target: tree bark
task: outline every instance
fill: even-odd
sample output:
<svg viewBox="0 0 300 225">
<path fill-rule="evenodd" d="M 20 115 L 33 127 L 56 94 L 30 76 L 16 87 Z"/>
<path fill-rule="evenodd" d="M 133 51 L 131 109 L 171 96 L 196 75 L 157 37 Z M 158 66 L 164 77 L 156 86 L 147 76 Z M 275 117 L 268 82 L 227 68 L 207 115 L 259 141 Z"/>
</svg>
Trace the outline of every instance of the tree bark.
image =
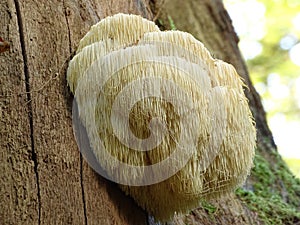
<svg viewBox="0 0 300 225">
<path fill-rule="evenodd" d="M 141 1 L 72 1 L 68 0 L 60 1 L 51 1 L 39 0 L 33 1 L 1 0 L 1 30 L 0 36 L 9 41 L 11 46 L 10 51 L 1 54 L 1 86 L 1 159 L 0 218 L 1 224 L 146 224 L 146 215 L 131 199 L 127 197 L 118 189 L 116 185 L 103 179 L 96 174 L 92 170 L 80 156 L 73 134 L 72 125 L 71 105 L 72 101 L 65 79 L 65 71 L 68 61 L 78 42 L 94 23 L 105 17 L 119 12 L 139 14 L 151 20 L 152 16 L 147 2 Z"/>
<path fill-rule="evenodd" d="M 103 18 L 120 12 L 138 14 L 151 20 L 160 18 L 167 28 L 168 14 L 172 17 L 178 29 L 188 31 L 203 42 L 216 56 L 234 65 L 249 87 L 246 93 L 257 124 L 258 132 L 258 144 L 267 151 L 270 146 L 274 147 L 272 136 L 267 126 L 263 109 L 260 100 L 249 79 L 248 73 L 237 46 L 237 39 L 228 16 L 220 0 L 204 0 L 192 1 L 170 0 L 162 7 L 162 1 L 146 0 L 58 0 L 51 1 L 40 0 L 0 0 L 0 36 L 10 43 L 10 50 L 0 54 L 0 111 L 1 115 L 0 140 L 1 149 L 0 166 L 0 224 L 99 224 L 140 225 L 152 223 L 146 212 L 139 208 L 130 197 L 125 196 L 116 185 L 97 175 L 80 156 L 73 133 L 72 124 L 72 97 L 68 89 L 65 78 L 67 65 L 79 41 L 91 26 Z M 211 221 L 206 211 L 200 209 L 192 212 L 189 219 L 195 224 L 256 224 L 256 215 L 243 205 L 241 201 L 233 195 L 231 199 L 227 198 L 216 202 L 221 212 Z M 184 224 L 185 217 L 176 217 L 173 224 Z M 269 144 L 265 144 L 267 138 Z"/>
</svg>

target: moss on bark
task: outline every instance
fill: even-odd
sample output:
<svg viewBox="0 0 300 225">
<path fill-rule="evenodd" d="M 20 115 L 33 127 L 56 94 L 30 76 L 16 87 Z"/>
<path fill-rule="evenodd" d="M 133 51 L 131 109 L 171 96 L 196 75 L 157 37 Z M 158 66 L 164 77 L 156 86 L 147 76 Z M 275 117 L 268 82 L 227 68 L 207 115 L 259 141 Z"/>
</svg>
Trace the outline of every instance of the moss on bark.
<svg viewBox="0 0 300 225">
<path fill-rule="evenodd" d="M 265 224 L 283 225 L 290 224 L 295 224 L 300 221 L 300 180 L 293 175 L 281 157 L 276 150 L 272 150 L 271 154 L 266 155 L 262 150 L 258 150 L 257 149 L 251 176 L 252 182 L 252 190 L 248 190 L 240 188 L 236 192 L 237 196 L 245 203 L 250 210 L 257 213 L 259 220 Z"/>
</svg>

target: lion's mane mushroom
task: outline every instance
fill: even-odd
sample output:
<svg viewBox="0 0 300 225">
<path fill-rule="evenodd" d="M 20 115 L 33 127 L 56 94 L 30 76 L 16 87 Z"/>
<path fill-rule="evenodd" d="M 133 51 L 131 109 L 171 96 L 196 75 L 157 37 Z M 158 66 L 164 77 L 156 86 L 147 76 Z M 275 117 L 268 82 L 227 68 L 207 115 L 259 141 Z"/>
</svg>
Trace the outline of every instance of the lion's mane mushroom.
<svg viewBox="0 0 300 225">
<path fill-rule="evenodd" d="M 80 42 L 77 53 L 70 63 L 67 74 L 68 83 L 77 100 L 80 119 L 86 128 L 92 150 L 99 164 L 114 181 L 120 181 L 120 188 L 134 198 L 137 203 L 157 219 L 163 221 L 171 219 L 175 213 L 185 213 L 198 206 L 201 200 L 220 197 L 234 190 L 243 184 L 252 166 L 256 135 L 253 119 L 243 89 L 244 85 L 233 66 L 220 60 L 213 59 L 204 45 L 188 33 L 177 31 L 161 32 L 154 23 L 135 15 L 118 14 L 102 20 L 91 29 Z M 132 166 L 131 170 L 121 169 L 120 163 Z M 151 165 L 159 165 L 160 170 L 155 170 Z M 168 162 L 167 166 L 159 162 Z M 153 118 L 160 118 L 159 123 Z M 137 151 L 141 148 L 148 151 Z"/>
</svg>

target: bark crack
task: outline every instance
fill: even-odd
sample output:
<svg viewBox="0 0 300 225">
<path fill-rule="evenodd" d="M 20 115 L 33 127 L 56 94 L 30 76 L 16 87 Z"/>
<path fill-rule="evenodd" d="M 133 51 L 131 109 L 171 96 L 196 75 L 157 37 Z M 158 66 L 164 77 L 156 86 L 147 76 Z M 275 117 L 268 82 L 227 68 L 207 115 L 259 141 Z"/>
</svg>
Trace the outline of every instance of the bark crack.
<svg viewBox="0 0 300 225">
<path fill-rule="evenodd" d="M 88 225 L 87 218 L 87 214 L 86 205 L 85 196 L 83 180 L 83 159 L 81 153 L 80 156 L 80 181 L 82 197 L 83 206 L 84 220 L 84 224 L 87 225 Z M 72 55 L 72 48 L 71 33 L 70 26 L 69 22 L 68 17 L 70 13 L 65 3 L 65 1 L 63 1 L 63 5 L 65 17 L 68 33 L 69 51 L 70 55 Z"/>
<path fill-rule="evenodd" d="M 84 191 L 83 178 L 83 159 L 81 153 L 80 156 L 80 179 L 82 194 L 83 205 L 84 209 L 84 213 L 85 225 L 87 225 L 88 224 L 87 219 L 87 212 L 86 208 L 85 195 Z"/>
<path fill-rule="evenodd" d="M 37 188 L 38 211 L 38 224 L 40 225 L 41 223 L 41 202 L 40 187 L 39 183 L 38 164 L 37 155 L 35 150 L 34 133 L 33 118 L 32 99 L 30 90 L 31 90 L 30 84 L 29 81 L 29 75 L 28 62 L 27 53 L 26 49 L 24 32 L 23 27 L 23 23 L 21 13 L 20 5 L 18 0 L 14 0 L 16 10 L 18 26 L 19 28 L 20 41 L 21 49 L 24 65 L 25 84 L 26 92 L 26 96 L 28 104 L 27 103 L 28 109 L 28 114 L 30 129 L 30 135 L 32 160 L 34 163 L 34 170 L 36 178 Z"/>
<path fill-rule="evenodd" d="M 72 46 L 71 37 L 71 33 L 69 24 L 68 17 L 69 13 L 67 8 L 65 4 L 65 1 L 63 1 L 63 5 L 65 17 L 66 22 L 67 26 L 68 33 L 69 49 L 70 54 L 72 54 Z"/>
</svg>

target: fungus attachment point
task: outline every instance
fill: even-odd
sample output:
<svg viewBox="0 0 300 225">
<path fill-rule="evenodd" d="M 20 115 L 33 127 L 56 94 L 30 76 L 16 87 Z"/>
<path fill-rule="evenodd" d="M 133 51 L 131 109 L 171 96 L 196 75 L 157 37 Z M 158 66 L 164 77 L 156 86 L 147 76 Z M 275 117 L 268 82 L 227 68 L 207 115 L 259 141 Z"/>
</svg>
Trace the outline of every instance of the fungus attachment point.
<svg viewBox="0 0 300 225">
<path fill-rule="evenodd" d="M 204 45 L 188 33 L 177 31 L 160 31 L 154 23 L 135 15 L 118 14 L 102 20 L 91 29 L 80 42 L 77 53 L 68 65 L 67 80 L 74 97 L 80 120 L 86 130 L 88 140 L 96 160 L 92 161 L 86 157 L 89 163 L 99 174 L 119 184 L 121 189 L 134 198 L 137 203 L 157 219 L 163 221 L 171 219 L 175 213 L 185 213 L 199 205 L 201 200 L 220 197 L 232 191 L 243 184 L 252 166 L 256 135 L 253 119 L 243 89 L 243 83 L 233 67 L 222 61 L 213 59 Z M 85 157 L 84 145 L 78 141 L 79 148 Z"/>
</svg>

